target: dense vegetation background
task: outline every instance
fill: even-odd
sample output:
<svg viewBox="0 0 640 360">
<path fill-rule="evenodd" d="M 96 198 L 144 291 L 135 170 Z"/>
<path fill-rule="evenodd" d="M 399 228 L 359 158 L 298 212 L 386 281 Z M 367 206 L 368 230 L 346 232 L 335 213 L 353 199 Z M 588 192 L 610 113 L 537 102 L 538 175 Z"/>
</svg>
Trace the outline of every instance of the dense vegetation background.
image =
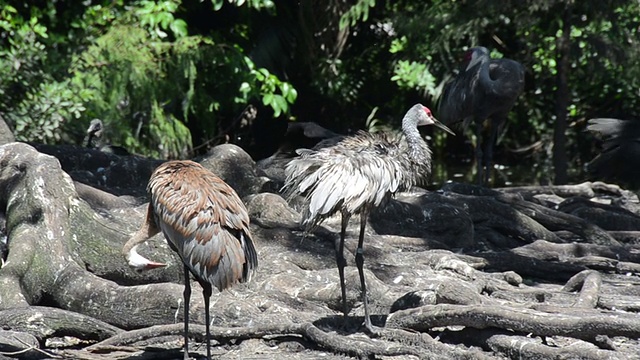
<svg viewBox="0 0 640 360">
<path fill-rule="evenodd" d="M 584 132 L 586 120 L 593 117 L 614 117 L 640 120 L 640 4 L 637 0 L 596 2 L 541 0 L 509 1 L 406 1 L 344 0 L 322 1 L 216 0 L 194 1 L 163 0 L 0 1 L 0 113 L 9 122 L 19 140 L 46 143 L 81 143 L 90 120 L 98 117 L 106 123 L 108 140 L 135 153 L 164 158 L 186 158 L 222 142 L 234 142 L 246 148 L 256 160 L 272 154 L 289 121 L 314 121 L 337 132 L 347 133 L 364 128 L 373 131 L 386 126 L 397 127 L 402 114 L 416 101 L 434 108 L 443 84 L 457 69 L 463 50 L 480 44 L 492 50 L 493 56 L 515 58 L 526 66 L 526 89 L 512 113 L 497 153 L 498 163 L 527 164 L 526 182 L 564 182 L 584 178 L 583 165 L 594 156 L 598 145 L 591 134 Z M 433 145 L 437 154 L 436 177 L 448 179 L 453 171 L 443 165 L 471 157 L 471 146 L 467 136 L 448 137 L 435 131 Z"/>
</svg>

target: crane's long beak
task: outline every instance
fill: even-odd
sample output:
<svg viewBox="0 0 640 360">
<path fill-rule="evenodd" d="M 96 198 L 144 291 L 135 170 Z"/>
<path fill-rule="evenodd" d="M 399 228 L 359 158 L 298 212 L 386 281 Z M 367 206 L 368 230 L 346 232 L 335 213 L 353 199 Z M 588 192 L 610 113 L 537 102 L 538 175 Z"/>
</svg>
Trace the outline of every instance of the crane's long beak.
<svg viewBox="0 0 640 360">
<path fill-rule="evenodd" d="M 445 125 L 434 118 L 432 118 L 433 122 L 434 122 L 433 125 L 455 136 L 455 133 Z"/>
</svg>

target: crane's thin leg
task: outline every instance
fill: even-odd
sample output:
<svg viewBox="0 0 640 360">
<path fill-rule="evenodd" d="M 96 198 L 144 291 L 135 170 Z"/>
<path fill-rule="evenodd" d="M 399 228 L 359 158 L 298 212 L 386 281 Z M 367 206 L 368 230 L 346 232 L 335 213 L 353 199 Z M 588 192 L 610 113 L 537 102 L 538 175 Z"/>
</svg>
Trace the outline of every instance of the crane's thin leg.
<svg viewBox="0 0 640 360">
<path fill-rule="evenodd" d="M 207 356 L 207 360 L 211 360 L 210 346 L 210 312 L 209 307 L 210 303 L 210 299 L 212 292 L 212 288 L 210 284 L 206 283 L 203 286 L 202 282 L 201 284 L 203 288 L 203 293 L 205 309 L 206 331 L 206 336 Z"/>
<path fill-rule="evenodd" d="M 369 332 L 373 334 L 375 333 L 371 322 L 370 317 L 368 306 L 368 302 L 366 284 L 363 266 L 364 264 L 364 255 L 363 244 L 365 231 L 369 210 L 370 209 L 364 208 L 361 214 L 360 231 L 358 245 L 355 258 L 357 267 L 358 268 L 361 285 L 362 295 L 362 299 L 364 307 L 365 313 L 364 325 Z"/>
<path fill-rule="evenodd" d="M 189 306 L 191 293 L 191 289 L 189 275 L 190 274 L 189 269 L 185 264 L 184 267 L 184 272 L 185 286 L 183 294 L 184 302 L 184 360 L 189 360 L 188 340 L 189 342 Z"/>
<path fill-rule="evenodd" d="M 346 230 L 348 224 L 349 218 L 349 214 L 342 213 L 342 219 L 340 237 L 339 243 L 336 244 L 336 260 L 338 268 L 340 281 L 342 301 L 344 319 L 346 323 L 347 314 L 346 291 L 344 272 L 344 269 L 346 265 L 346 261 L 344 257 L 344 245 Z"/>
<path fill-rule="evenodd" d="M 495 130 L 492 123 L 492 127 L 490 130 L 490 138 L 486 143 L 485 156 L 486 160 L 485 165 L 486 169 L 485 176 L 484 180 L 485 184 L 489 184 L 490 177 L 493 166 L 493 150 L 495 145 L 497 133 L 500 129 L 496 127 Z"/>
<path fill-rule="evenodd" d="M 476 129 L 476 141 L 475 152 L 477 171 L 477 184 L 482 186 L 483 178 L 483 166 L 484 166 L 482 145 L 482 135 L 483 123 L 479 121 L 475 121 Z"/>
</svg>

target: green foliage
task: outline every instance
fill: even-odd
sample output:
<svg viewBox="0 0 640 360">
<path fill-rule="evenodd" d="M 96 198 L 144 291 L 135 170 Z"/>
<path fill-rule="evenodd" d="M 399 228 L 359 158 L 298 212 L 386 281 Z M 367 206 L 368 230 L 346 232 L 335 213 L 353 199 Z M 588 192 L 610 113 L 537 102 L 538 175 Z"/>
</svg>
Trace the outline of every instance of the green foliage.
<svg viewBox="0 0 640 360">
<path fill-rule="evenodd" d="M 77 94 L 69 89 L 67 80 L 56 81 L 53 75 L 46 72 L 47 55 L 43 41 L 48 38 L 48 30 L 35 16 L 24 20 L 14 7 L 7 5 L 0 10 L 0 29 L 6 42 L 0 49 L 0 110 L 9 122 L 14 124 L 16 139 L 51 143 L 63 140 L 63 135 L 58 130 L 70 119 L 78 118 L 85 109 Z"/>
<path fill-rule="evenodd" d="M 402 60 L 398 60 L 394 69 L 394 74 L 391 78 L 391 80 L 396 82 L 400 88 L 405 88 L 409 89 L 422 90 L 432 96 L 436 95 L 436 81 L 434 76 L 429 72 L 427 64 L 421 62 Z"/>
<path fill-rule="evenodd" d="M 252 98 L 261 98 L 264 104 L 272 107 L 276 116 L 289 111 L 289 104 L 295 101 L 297 94 L 294 88 L 263 69 L 256 69 L 248 58 L 237 49 L 218 45 L 208 38 L 197 36 L 180 37 L 172 43 L 153 40 L 157 32 L 149 32 L 129 25 L 114 26 L 75 61 L 72 70 L 80 87 L 94 89 L 93 102 L 87 106 L 89 117 L 104 117 L 109 119 L 111 139 L 121 139 L 131 150 L 155 156 L 174 158 L 190 156 L 191 134 L 185 124 L 193 119 L 201 121 L 198 127 L 211 136 L 216 133 L 218 113 L 223 108 L 238 109 L 245 106 Z M 208 74 L 217 74 L 214 79 Z"/>
<path fill-rule="evenodd" d="M 273 109 L 275 116 L 288 113 L 298 91 L 290 84 L 282 81 L 265 69 L 257 68 L 245 54 L 241 46 L 228 42 L 222 36 L 219 43 L 208 37 L 199 35 L 189 36 L 187 22 L 179 16 L 180 2 L 172 0 L 158 1 L 141 0 L 125 7 L 121 1 L 99 3 L 81 8 L 82 14 L 73 18 L 65 32 L 85 31 L 87 43 L 74 44 L 55 33 L 61 43 L 76 52 L 62 53 L 44 43 L 49 33 L 36 16 L 25 22 L 12 6 L 2 8 L 0 29 L 9 42 L 0 47 L 0 64 L 4 70 L 0 76 L 0 93 L 2 97 L 0 110 L 14 127 L 18 139 L 50 143 L 78 141 L 91 118 L 102 118 L 106 126 L 106 136 L 112 143 L 122 145 L 134 152 L 164 158 L 187 157 L 191 155 L 192 139 L 190 128 L 198 129 L 203 140 L 216 136 L 222 117 L 234 117 L 251 101 L 258 100 Z M 271 1 L 248 1 L 250 7 L 264 9 L 274 6 Z M 55 15 L 55 9 L 35 9 L 33 13 Z M 238 7 L 245 1 L 230 1 Z"/>
<path fill-rule="evenodd" d="M 251 97 L 251 95 L 261 96 L 263 105 L 271 107 L 274 112 L 274 116 L 277 117 L 289 111 L 289 104 L 293 104 L 297 97 L 297 91 L 289 83 L 283 82 L 264 68 L 256 69 L 253 63 L 249 58 L 245 58 L 246 63 L 254 82 L 257 82 L 261 85 L 258 87 L 252 86 L 247 82 L 241 83 L 240 90 L 246 99 Z"/>
<path fill-rule="evenodd" d="M 188 32 L 186 22 L 182 19 L 176 19 L 174 13 L 178 8 L 180 2 L 171 0 L 159 2 L 147 0 L 143 0 L 139 2 L 140 9 L 135 10 L 135 14 L 139 19 L 139 25 L 143 27 L 148 27 L 158 38 L 163 39 L 169 35 L 164 30 L 170 29 L 176 39 L 187 36 Z"/>
<path fill-rule="evenodd" d="M 257 10 L 267 9 L 268 10 L 272 10 L 275 6 L 274 2 L 270 0 L 226 0 L 231 4 L 240 7 L 246 5 L 251 8 Z M 211 2 L 215 11 L 219 11 L 225 3 L 225 0 L 211 0 Z"/>
<path fill-rule="evenodd" d="M 63 134 L 59 131 L 64 125 L 67 120 L 80 118 L 81 114 L 85 109 L 83 103 L 79 101 L 76 93 L 69 89 L 69 81 L 60 82 L 53 81 L 42 83 L 38 86 L 27 93 L 25 98 L 11 114 L 11 118 L 15 120 L 16 125 L 15 130 L 17 139 L 25 141 L 34 141 L 44 143 L 55 143 L 61 141 Z"/>
<path fill-rule="evenodd" d="M 189 157 L 192 143 L 201 144 L 220 136 L 248 104 L 262 104 L 276 116 L 305 119 L 344 132 L 365 127 L 374 132 L 384 123 L 396 128 L 406 108 L 418 101 L 434 109 L 444 81 L 457 72 L 463 51 L 474 45 L 487 46 L 495 57 L 505 56 L 522 62 L 527 70 L 525 92 L 511 113 L 502 141 L 506 148 L 522 148 L 542 140 L 542 148 L 551 148 L 555 114 L 566 111 L 569 120 L 568 147 L 575 168 L 581 168 L 581 158 L 588 158 L 594 146 L 582 130 L 586 119 L 597 116 L 640 117 L 640 3 L 634 1 L 583 2 L 548 0 L 529 0 L 518 2 L 432 0 L 426 1 L 277 2 L 266 0 L 214 0 L 202 2 L 185 2 L 177 0 L 97 0 L 89 2 L 42 2 L 26 6 L 16 0 L 0 0 L 0 110 L 13 126 L 19 139 L 53 143 L 78 141 L 91 118 L 98 117 L 105 121 L 108 140 L 142 154 L 163 157 Z M 564 109 L 556 109 L 558 95 L 559 43 L 565 21 L 569 23 L 570 53 L 568 79 L 570 104 Z M 437 135 L 435 145 L 437 154 L 445 144 Z"/>
<path fill-rule="evenodd" d="M 348 9 L 340 18 L 340 29 L 346 28 L 350 25 L 352 26 L 357 24 L 360 21 L 365 22 L 368 20 L 370 8 L 373 8 L 376 4 L 376 0 L 358 0 L 355 4 Z"/>
</svg>

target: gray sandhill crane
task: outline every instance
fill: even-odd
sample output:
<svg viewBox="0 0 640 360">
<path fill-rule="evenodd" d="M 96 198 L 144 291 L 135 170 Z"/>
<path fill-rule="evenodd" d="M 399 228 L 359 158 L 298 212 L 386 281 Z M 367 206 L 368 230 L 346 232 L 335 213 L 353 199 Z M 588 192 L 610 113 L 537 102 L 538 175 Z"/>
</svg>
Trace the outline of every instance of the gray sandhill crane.
<svg viewBox="0 0 640 360">
<path fill-rule="evenodd" d="M 367 301 L 367 296 L 363 265 L 364 261 L 363 246 L 366 223 L 370 211 L 389 200 L 392 195 L 399 191 L 407 190 L 414 185 L 424 184 L 431 171 L 431 151 L 419 132 L 416 126 L 427 125 L 435 125 L 453 134 L 448 128 L 437 121 L 428 108 L 420 104 L 416 104 L 404 115 L 401 134 L 369 133 L 361 131 L 355 135 L 346 138 L 334 145 L 316 150 L 301 149 L 297 151 L 300 157 L 289 162 L 285 167 L 286 177 L 283 193 L 289 198 L 304 194 L 305 200 L 302 215 L 302 223 L 309 232 L 329 216 L 338 213 L 342 216 L 340 240 L 336 245 L 336 258 L 340 280 L 343 312 L 346 319 L 347 312 L 344 272 L 346 261 L 343 254 L 346 229 L 351 216 L 360 213 L 360 229 L 358 245 L 355 258 L 360 278 L 365 315 L 364 325 L 369 332 L 375 332 L 370 319 Z"/>
<path fill-rule="evenodd" d="M 249 281 L 258 264 L 257 255 L 249 229 L 249 218 L 246 208 L 234 190 L 222 180 L 199 164 L 192 161 L 169 161 L 159 166 L 151 176 L 147 188 L 151 198 L 147 211 L 146 218 L 140 229 L 124 245 L 123 252 L 130 266 L 136 269 L 144 270 L 165 266 L 165 264 L 150 261 L 137 253 L 136 247 L 161 230 L 171 249 L 179 255 L 184 265 L 184 359 L 188 359 L 188 335 L 189 305 L 191 292 L 189 273 L 191 273 L 203 288 L 206 326 L 207 359 L 211 359 L 210 351 L 209 302 L 214 285 L 220 292 L 236 283 Z"/>
<path fill-rule="evenodd" d="M 478 184 L 488 183 L 493 159 L 493 148 L 495 144 L 497 135 L 505 123 L 509 112 L 524 89 L 525 69 L 520 63 L 510 59 L 492 59 L 487 49 L 483 47 L 476 47 L 468 50 L 465 55 L 465 61 L 460 73 L 456 77 L 446 84 L 439 101 L 438 117 L 446 124 L 450 126 L 461 122 L 465 130 L 473 123 L 475 127 L 476 142 L 475 151 Z M 489 126 L 489 139 L 483 145 L 482 130 L 486 119 L 490 119 Z"/>
</svg>

